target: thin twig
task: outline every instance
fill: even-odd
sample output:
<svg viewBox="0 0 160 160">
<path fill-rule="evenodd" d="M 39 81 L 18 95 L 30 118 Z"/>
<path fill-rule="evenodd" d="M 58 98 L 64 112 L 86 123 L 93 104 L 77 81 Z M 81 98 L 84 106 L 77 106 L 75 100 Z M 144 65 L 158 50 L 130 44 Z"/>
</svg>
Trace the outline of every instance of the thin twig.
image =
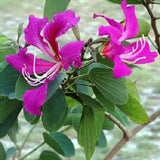
<svg viewBox="0 0 160 160">
<path fill-rule="evenodd" d="M 20 160 L 23 160 L 30 155 L 37 150 L 46 143 L 44 142 L 42 142 L 42 143 L 32 150 L 21 158 Z"/>
<path fill-rule="evenodd" d="M 128 132 L 128 131 L 124 125 L 123 127 L 123 124 L 118 120 L 110 114 L 107 112 L 105 112 L 105 116 L 113 122 L 121 129 L 124 134 L 124 135 L 127 139 L 129 137 Z"/>
<path fill-rule="evenodd" d="M 151 20 L 151 25 L 154 32 L 156 45 L 157 45 L 157 50 L 159 53 L 160 55 L 160 47 L 159 34 L 158 29 L 156 23 L 156 18 L 153 13 L 150 7 L 151 1 L 149 0 L 144 1 L 146 0 L 142 0 L 142 2 L 144 6 L 147 10 L 150 16 Z"/>
<path fill-rule="evenodd" d="M 157 117 L 160 116 L 160 110 L 159 110 L 155 112 L 150 116 L 149 117 L 149 123 L 144 125 L 138 125 L 130 131 L 128 133 L 128 139 L 127 139 L 124 137 L 121 138 L 121 139 L 112 149 L 104 158 L 103 160 L 111 160 L 124 145 L 134 136 L 142 129 L 147 125 L 156 120 Z"/>
</svg>

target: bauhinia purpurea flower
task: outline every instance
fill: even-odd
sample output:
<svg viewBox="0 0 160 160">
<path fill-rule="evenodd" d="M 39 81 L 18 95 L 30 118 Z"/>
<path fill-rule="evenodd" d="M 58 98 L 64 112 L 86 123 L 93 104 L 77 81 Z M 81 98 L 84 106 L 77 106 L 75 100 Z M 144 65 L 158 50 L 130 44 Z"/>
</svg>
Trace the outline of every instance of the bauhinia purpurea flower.
<svg viewBox="0 0 160 160">
<path fill-rule="evenodd" d="M 105 19 L 108 23 L 110 25 L 106 26 L 100 26 L 99 29 L 99 36 L 104 36 L 108 35 L 110 39 L 105 45 L 103 43 L 102 52 L 101 50 L 102 55 L 108 58 L 112 61 L 114 62 L 113 75 L 115 78 L 119 78 L 124 76 L 128 76 L 132 73 L 132 69 L 128 67 L 125 63 L 138 64 L 142 64 L 155 62 L 155 57 L 157 57 L 159 53 L 150 51 L 149 45 L 143 36 L 139 41 L 137 41 L 132 43 L 126 46 L 123 46 L 122 42 L 129 39 L 136 37 L 139 31 L 139 26 L 138 21 L 136 17 L 135 11 L 135 7 L 134 5 L 130 6 L 127 6 L 127 4 L 126 0 L 122 0 L 121 7 L 123 11 L 125 18 L 124 22 L 120 23 L 114 20 L 109 18 L 102 15 L 100 15 L 94 14 L 93 18 L 101 17 Z"/>
<path fill-rule="evenodd" d="M 80 55 L 84 42 L 82 41 L 70 42 L 59 48 L 59 43 L 57 42 L 57 38 L 63 35 L 71 28 L 77 25 L 81 17 L 76 17 L 74 12 L 70 10 L 64 12 L 55 14 L 53 18 L 55 21 L 49 22 L 47 17 L 41 19 L 37 18 L 32 15 L 29 18 L 29 23 L 24 31 L 25 35 L 25 39 L 28 44 L 37 48 L 41 50 L 42 53 L 50 59 L 50 61 L 35 57 L 37 54 L 27 53 L 27 47 L 23 47 L 16 55 L 6 56 L 6 61 L 22 74 L 28 83 L 32 86 L 37 86 L 37 88 L 28 90 L 27 89 L 23 97 L 24 105 L 25 110 L 31 114 L 42 115 L 41 107 L 45 101 L 46 96 L 47 92 L 48 83 L 54 80 L 63 67 L 66 71 L 72 64 L 76 67 L 81 67 L 81 59 Z"/>
</svg>

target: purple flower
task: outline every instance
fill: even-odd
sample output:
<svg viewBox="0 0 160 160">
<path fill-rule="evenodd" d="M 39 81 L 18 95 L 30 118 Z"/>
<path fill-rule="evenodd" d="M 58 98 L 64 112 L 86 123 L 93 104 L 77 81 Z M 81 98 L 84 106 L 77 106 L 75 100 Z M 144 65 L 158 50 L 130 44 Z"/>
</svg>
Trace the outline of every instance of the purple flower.
<svg viewBox="0 0 160 160">
<path fill-rule="evenodd" d="M 155 58 L 155 57 L 159 56 L 157 52 L 151 52 L 149 46 L 148 42 L 146 41 L 144 37 L 138 41 L 134 42 L 127 46 L 123 46 L 122 42 L 126 40 L 134 37 L 138 34 L 139 28 L 138 21 L 135 14 L 135 6 L 131 6 L 127 7 L 127 3 L 126 0 L 122 0 L 121 7 L 123 11 L 125 18 L 124 22 L 120 23 L 114 20 L 109 18 L 102 15 L 100 15 L 94 14 L 94 18 L 98 17 L 102 17 L 103 18 L 107 21 L 109 25 L 107 26 L 100 26 L 99 29 L 99 36 L 102 36 L 107 35 L 110 37 L 110 41 L 104 45 L 104 47 L 102 50 L 102 55 L 108 58 L 114 62 L 113 77 L 118 78 L 125 76 L 129 76 L 132 72 L 132 70 L 124 63 L 141 64 L 142 64 L 154 62 Z"/>
<path fill-rule="evenodd" d="M 6 61 L 22 74 L 28 83 L 32 86 L 37 86 L 37 88 L 26 91 L 23 97 L 24 104 L 25 110 L 31 114 L 39 115 L 43 115 L 42 114 L 40 109 L 45 101 L 47 90 L 48 83 L 53 80 L 58 74 L 63 67 L 66 71 L 69 69 L 67 68 L 73 64 L 76 68 L 81 66 L 81 59 L 80 55 L 84 42 L 82 41 L 71 42 L 64 45 L 65 46 L 59 47 L 57 40 L 57 38 L 63 35 L 71 28 L 77 25 L 77 24 L 81 17 L 75 17 L 75 13 L 70 10 L 54 15 L 54 21 L 49 23 L 47 17 L 41 19 L 37 18 L 32 15 L 29 18 L 29 23 L 27 27 L 24 31 L 25 35 L 25 39 L 27 43 L 41 50 L 43 54 L 51 60 L 46 60 L 36 57 L 36 54 L 27 53 L 27 48 L 25 47 L 19 50 L 17 55 L 6 56 Z"/>
</svg>

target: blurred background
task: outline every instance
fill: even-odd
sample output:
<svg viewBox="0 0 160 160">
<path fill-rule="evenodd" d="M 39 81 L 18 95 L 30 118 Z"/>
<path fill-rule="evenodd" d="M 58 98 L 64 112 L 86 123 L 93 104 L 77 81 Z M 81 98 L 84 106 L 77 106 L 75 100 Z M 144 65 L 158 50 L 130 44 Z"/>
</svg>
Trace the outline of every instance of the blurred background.
<svg viewBox="0 0 160 160">
<path fill-rule="evenodd" d="M 76 15 L 81 17 L 79 24 L 81 35 L 81 39 L 86 41 L 91 37 L 95 40 L 99 32 L 97 30 L 100 25 L 106 22 L 102 19 L 93 19 L 93 13 L 102 14 L 120 21 L 124 19 L 123 15 L 121 11 L 120 5 L 111 3 L 105 0 L 79 0 L 77 1 L 71 0 L 70 4 L 68 8 L 74 10 Z M 43 0 L 0 0 L 0 35 L 6 35 L 11 38 L 16 40 L 17 34 L 17 28 L 19 23 L 24 23 L 24 27 L 26 27 L 28 20 L 29 15 L 33 14 L 37 17 L 43 17 L 43 9 L 45 1 Z M 128 142 L 112 160 L 158 160 L 160 156 L 160 118 L 157 118 L 157 120 L 149 125 L 136 135 L 133 139 Z M 149 115 L 155 111 L 160 107 L 160 69 L 159 58 L 157 58 L 156 62 L 152 64 L 140 66 L 142 69 L 134 69 L 133 73 L 130 77 L 130 79 L 134 80 L 141 96 L 141 100 L 142 104 L 147 111 Z M 105 132 L 107 139 L 107 147 L 102 149 L 97 148 L 92 160 L 101 160 L 104 156 L 118 141 L 122 135 L 121 131 L 116 127 L 113 130 Z M 36 146 L 42 142 L 42 135 L 38 133 L 45 131 L 39 124 L 34 129 L 32 134 L 27 142 L 23 151 L 24 155 L 30 151 L 30 147 Z M 20 118 L 19 117 L 19 122 L 21 125 L 20 131 L 17 138 L 19 144 L 21 144 L 28 132 L 32 127 L 32 126 L 25 121 L 22 114 Z M 77 148 L 75 157 L 66 159 L 67 160 L 85 160 L 83 150 L 77 143 L 75 139 L 76 135 L 73 129 L 66 134 L 69 134 L 72 138 L 76 148 Z M 136 13 L 138 18 L 143 18 L 149 21 L 149 17 L 144 7 L 140 5 L 136 5 Z M 15 146 L 7 138 L 0 140 L 4 145 L 6 149 Z M 26 159 L 28 160 L 34 160 L 39 157 L 39 150 Z M 159 6 L 154 6 L 155 14 L 160 15 L 158 8 Z M 133 128 L 135 124 L 131 122 L 128 127 L 129 129 Z M 153 40 L 154 36 L 152 30 L 149 35 Z M 40 150 L 48 147 L 44 145 Z M 71 39 L 71 36 L 67 36 L 66 39 Z M 22 36 L 21 40 L 24 41 Z M 151 48 L 154 50 L 153 45 Z"/>
</svg>

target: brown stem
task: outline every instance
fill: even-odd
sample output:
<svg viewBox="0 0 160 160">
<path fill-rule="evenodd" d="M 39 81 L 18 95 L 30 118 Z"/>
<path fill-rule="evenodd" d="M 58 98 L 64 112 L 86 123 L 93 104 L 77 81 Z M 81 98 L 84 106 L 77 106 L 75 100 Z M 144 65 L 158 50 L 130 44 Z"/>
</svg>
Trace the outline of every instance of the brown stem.
<svg viewBox="0 0 160 160">
<path fill-rule="evenodd" d="M 148 124 L 144 124 L 146 125 L 138 125 L 130 131 L 128 133 L 128 138 L 124 137 L 121 138 L 121 139 L 112 149 L 104 158 L 103 160 L 111 160 L 124 145 L 135 135 Z M 155 121 L 158 116 L 160 116 L 160 110 L 159 110 L 155 112 L 150 116 L 149 117 L 149 121 L 148 125 L 149 124 L 154 121 Z"/>
<path fill-rule="evenodd" d="M 124 135 L 127 139 L 128 135 L 128 131 L 122 124 L 122 123 L 110 114 L 107 112 L 105 112 L 105 116 L 113 122 L 121 129 L 124 134 Z"/>
<path fill-rule="evenodd" d="M 156 23 L 157 18 L 155 17 L 149 5 L 152 3 L 150 0 L 145 0 L 147 1 L 143 0 L 142 1 L 144 6 L 147 10 L 150 16 L 151 20 L 151 25 L 154 32 L 156 45 L 157 45 L 157 49 L 160 55 L 160 45 L 159 36 L 160 38 Z"/>
</svg>

